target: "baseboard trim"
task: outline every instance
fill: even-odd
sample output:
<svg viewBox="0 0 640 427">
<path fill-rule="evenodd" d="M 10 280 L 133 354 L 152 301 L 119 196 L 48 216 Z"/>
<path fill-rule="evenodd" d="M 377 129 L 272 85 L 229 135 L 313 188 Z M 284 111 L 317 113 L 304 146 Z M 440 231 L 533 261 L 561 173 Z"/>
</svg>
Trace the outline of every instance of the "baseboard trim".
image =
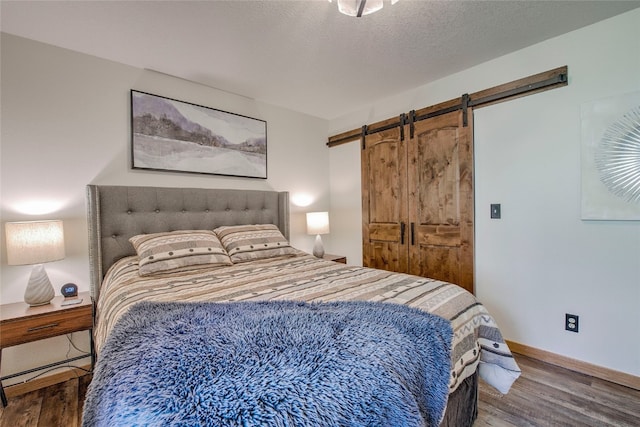
<svg viewBox="0 0 640 427">
<path fill-rule="evenodd" d="M 85 375 L 91 370 L 91 364 L 83 366 L 79 368 L 67 368 L 65 371 L 46 376 L 40 377 L 29 381 L 6 386 L 4 388 L 7 398 L 9 398 L 25 394 L 29 392 L 67 381 L 67 380 Z"/>
<path fill-rule="evenodd" d="M 567 369 L 625 386 L 636 390 L 640 390 L 640 377 L 596 365 L 546 351 L 515 342 L 506 340 L 509 347 L 513 353 L 519 354 Z"/>
</svg>

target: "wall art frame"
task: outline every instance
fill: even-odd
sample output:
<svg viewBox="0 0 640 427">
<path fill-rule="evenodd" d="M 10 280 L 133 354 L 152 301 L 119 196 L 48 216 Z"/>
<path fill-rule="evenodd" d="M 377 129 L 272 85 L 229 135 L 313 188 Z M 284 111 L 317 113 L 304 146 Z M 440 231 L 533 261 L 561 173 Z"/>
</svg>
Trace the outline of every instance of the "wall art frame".
<svg viewBox="0 0 640 427">
<path fill-rule="evenodd" d="M 267 179 L 267 122 L 262 120 L 213 108 L 148 93 L 131 89 L 131 159 L 133 169 L 232 176 L 237 177 Z"/>
<path fill-rule="evenodd" d="M 582 103 L 581 108 L 581 219 L 586 220 L 640 220 L 640 91 Z"/>
</svg>

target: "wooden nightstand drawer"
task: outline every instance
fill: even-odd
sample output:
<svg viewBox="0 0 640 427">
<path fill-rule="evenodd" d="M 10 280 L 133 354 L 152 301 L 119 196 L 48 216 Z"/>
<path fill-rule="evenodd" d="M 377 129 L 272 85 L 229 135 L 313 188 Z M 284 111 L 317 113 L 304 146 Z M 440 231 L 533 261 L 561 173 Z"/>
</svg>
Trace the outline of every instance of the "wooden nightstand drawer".
<svg viewBox="0 0 640 427">
<path fill-rule="evenodd" d="M 81 330 L 92 329 L 92 310 L 91 306 L 85 306 L 78 309 L 61 311 L 57 313 L 50 313 L 45 316 L 37 316 L 29 318 L 18 319 L 4 322 L 2 326 L 2 335 L 0 338 L 0 347 L 3 348 L 45 338 L 61 335 Z"/>
<path fill-rule="evenodd" d="M 79 296 L 82 300 L 81 304 L 70 306 L 61 306 L 63 298 L 58 296 L 49 304 L 36 307 L 30 307 L 23 303 L 7 304 L 2 306 L 2 311 L 0 321 L 1 330 L 0 339 L 0 348 L 4 348 L 64 334 L 91 329 L 93 325 L 93 307 L 90 295 L 82 292 Z"/>
</svg>

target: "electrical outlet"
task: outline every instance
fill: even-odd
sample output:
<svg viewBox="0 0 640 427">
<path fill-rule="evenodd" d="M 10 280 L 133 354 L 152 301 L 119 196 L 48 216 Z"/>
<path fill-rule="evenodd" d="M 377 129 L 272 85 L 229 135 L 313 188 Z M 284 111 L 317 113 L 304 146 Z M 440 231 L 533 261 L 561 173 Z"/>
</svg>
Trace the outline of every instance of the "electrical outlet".
<svg viewBox="0 0 640 427">
<path fill-rule="evenodd" d="M 565 316 L 565 330 L 578 333 L 579 331 L 579 316 L 574 314 L 570 314 L 566 313 Z"/>
</svg>

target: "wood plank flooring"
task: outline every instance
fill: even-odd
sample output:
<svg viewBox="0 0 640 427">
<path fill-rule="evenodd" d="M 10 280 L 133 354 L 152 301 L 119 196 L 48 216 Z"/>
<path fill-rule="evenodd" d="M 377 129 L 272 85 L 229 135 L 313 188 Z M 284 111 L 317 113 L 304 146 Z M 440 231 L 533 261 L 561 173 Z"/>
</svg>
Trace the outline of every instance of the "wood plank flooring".
<svg viewBox="0 0 640 427">
<path fill-rule="evenodd" d="M 597 426 L 636 427 L 640 426 L 640 391 L 565 369 L 520 355 L 514 355 L 524 374 L 514 384 L 508 394 L 502 395 L 483 381 L 480 380 L 479 415 L 474 427 L 549 426 Z"/>
<path fill-rule="evenodd" d="M 474 427 L 549 426 L 617 426 L 640 426 L 640 392 L 629 388 L 551 365 L 523 356 L 515 355 L 524 373 L 506 396 L 502 395 L 480 380 L 479 415 Z M 50 427 L 69 427 L 80 426 L 85 393 L 91 377 L 88 375 L 12 398 L 6 408 L 0 408 L 0 426 L 13 427 L 31 426 Z"/>
<path fill-rule="evenodd" d="M 79 377 L 18 396 L 10 398 L 6 409 L 0 403 L 0 426 L 5 427 L 77 427 L 81 426 L 83 406 L 87 387 L 91 380 L 91 374 Z"/>
</svg>

